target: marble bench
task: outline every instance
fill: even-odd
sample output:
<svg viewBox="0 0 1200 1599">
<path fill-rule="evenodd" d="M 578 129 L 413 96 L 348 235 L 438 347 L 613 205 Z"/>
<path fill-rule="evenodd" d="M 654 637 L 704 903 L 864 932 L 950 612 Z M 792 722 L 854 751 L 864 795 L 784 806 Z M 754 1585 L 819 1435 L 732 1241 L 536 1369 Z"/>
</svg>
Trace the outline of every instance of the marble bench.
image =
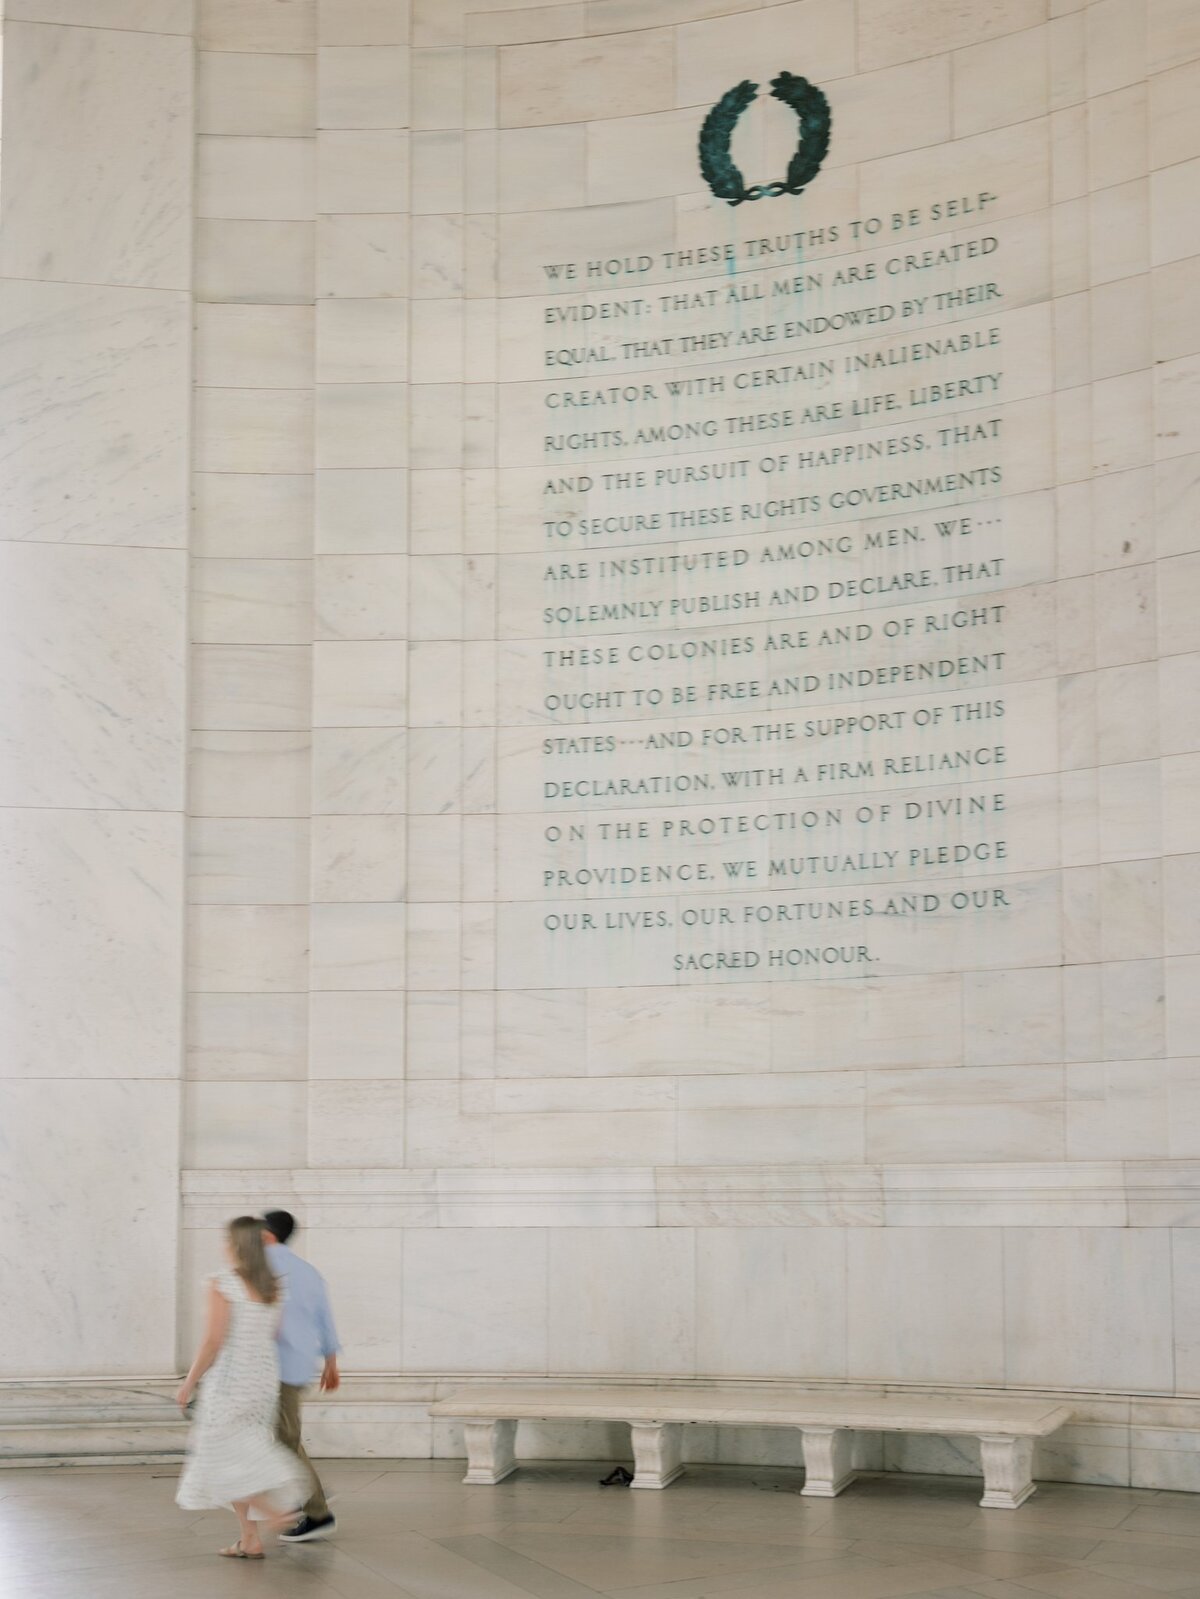
<svg viewBox="0 0 1200 1599">
<path fill-rule="evenodd" d="M 1035 1490 L 1031 1468 L 1035 1440 L 1049 1435 L 1070 1420 L 1071 1410 L 1054 1402 L 1020 1398 L 817 1392 L 783 1386 L 755 1390 L 747 1386 L 565 1386 L 513 1384 L 468 1387 L 430 1405 L 431 1415 L 462 1422 L 468 1458 L 467 1484 L 496 1485 L 516 1469 L 515 1444 L 517 1421 L 582 1419 L 626 1422 L 630 1425 L 635 1466 L 634 1489 L 663 1489 L 681 1475 L 681 1426 L 695 1423 L 798 1428 L 802 1434 L 805 1471 L 804 1496 L 835 1497 L 853 1480 L 852 1448 L 854 1432 L 914 1432 L 979 1438 L 984 1481 L 983 1507 L 1017 1509 Z"/>
</svg>

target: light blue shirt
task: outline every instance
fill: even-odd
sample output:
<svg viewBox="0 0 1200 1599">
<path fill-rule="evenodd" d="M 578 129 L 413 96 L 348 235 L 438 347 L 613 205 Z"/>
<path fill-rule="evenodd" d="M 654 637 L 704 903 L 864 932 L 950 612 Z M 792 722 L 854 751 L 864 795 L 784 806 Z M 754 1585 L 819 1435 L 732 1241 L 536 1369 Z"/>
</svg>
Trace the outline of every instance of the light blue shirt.
<svg viewBox="0 0 1200 1599">
<path fill-rule="evenodd" d="M 271 1270 L 284 1283 L 285 1301 L 277 1337 L 281 1382 L 291 1386 L 309 1386 L 325 1358 L 338 1353 L 339 1347 L 326 1285 L 319 1272 L 308 1262 L 280 1243 L 267 1246 L 266 1253 Z"/>
</svg>

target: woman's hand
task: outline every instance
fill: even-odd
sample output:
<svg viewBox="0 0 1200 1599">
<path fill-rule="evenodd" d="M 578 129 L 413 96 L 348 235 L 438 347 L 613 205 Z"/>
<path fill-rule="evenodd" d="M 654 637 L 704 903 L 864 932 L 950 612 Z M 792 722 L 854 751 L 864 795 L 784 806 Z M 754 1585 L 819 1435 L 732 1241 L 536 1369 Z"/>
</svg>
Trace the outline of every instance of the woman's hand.
<svg viewBox="0 0 1200 1599">
<path fill-rule="evenodd" d="M 180 1409 L 185 1415 L 194 1391 L 194 1386 L 190 1381 L 186 1381 L 178 1388 L 175 1398 Z"/>
</svg>

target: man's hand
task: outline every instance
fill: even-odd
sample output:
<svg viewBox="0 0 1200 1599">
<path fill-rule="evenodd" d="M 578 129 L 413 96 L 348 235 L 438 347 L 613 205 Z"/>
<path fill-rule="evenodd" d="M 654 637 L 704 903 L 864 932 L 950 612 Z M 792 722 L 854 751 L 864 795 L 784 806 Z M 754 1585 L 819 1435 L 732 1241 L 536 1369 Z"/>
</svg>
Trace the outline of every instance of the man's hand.
<svg viewBox="0 0 1200 1599">
<path fill-rule="evenodd" d="M 340 1375 L 336 1356 L 328 1356 L 325 1360 L 319 1383 L 319 1391 L 331 1393 L 337 1391 L 340 1386 Z"/>
</svg>

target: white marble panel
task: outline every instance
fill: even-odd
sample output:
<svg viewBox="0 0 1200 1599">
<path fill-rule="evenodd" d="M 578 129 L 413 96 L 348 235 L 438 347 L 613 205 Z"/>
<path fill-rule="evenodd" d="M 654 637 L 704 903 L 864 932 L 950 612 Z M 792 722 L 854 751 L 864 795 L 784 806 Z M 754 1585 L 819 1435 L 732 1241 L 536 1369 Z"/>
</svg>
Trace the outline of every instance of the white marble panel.
<svg viewBox="0 0 1200 1599">
<path fill-rule="evenodd" d="M 308 474 L 199 473 L 193 475 L 192 549 L 196 555 L 211 559 L 266 560 L 303 559 L 310 553 L 313 507 L 313 481 Z"/>
<path fill-rule="evenodd" d="M 316 0 L 322 46 L 389 45 L 407 43 L 410 23 L 410 8 L 406 0 Z"/>
<path fill-rule="evenodd" d="M 394 902 L 405 898 L 406 818 L 402 815 L 376 816 L 314 816 L 312 826 L 312 893 L 314 900 L 334 902 Z"/>
<path fill-rule="evenodd" d="M 191 1170 L 236 1170 L 289 1169 L 306 1163 L 305 1141 L 307 1085 L 299 1081 L 224 1081 L 192 1081 L 185 1086 L 183 1164 Z"/>
<path fill-rule="evenodd" d="M 316 992 L 312 994 L 309 1021 L 309 1073 L 312 1080 L 397 1080 L 405 1075 L 406 1006 L 403 992 Z"/>
<path fill-rule="evenodd" d="M 67 543 L 183 547 L 187 536 L 187 504 L 179 458 L 186 447 L 188 420 L 188 314 L 184 297 L 155 290 L 37 282 L 8 283 L 0 315 L 0 422 L 7 445 L 0 471 L 0 507 L 7 538 Z"/>
<path fill-rule="evenodd" d="M 661 110 L 670 91 L 674 64 L 674 36 L 669 29 L 610 35 L 601 54 L 591 40 L 564 40 L 506 49 L 500 56 L 499 120 L 502 127 L 522 127 L 634 115 Z"/>
<path fill-rule="evenodd" d="M 715 994 L 694 988 L 638 988 L 625 990 L 594 988 L 587 995 L 587 1071 L 594 1075 L 725 1073 L 758 1070 L 769 1056 L 770 1004 L 764 991 L 751 985 Z"/>
<path fill-rule="evenodd" d="M 311 986 L 315 989 L 346 990 L 391 990 L 405 987 L 405 942 L 406 908 L 403 904 L 375 903 L 367 904 L 321 904 L 312 906 L 311 921 L 312 954 L 311 961 Z"/>
<path fill-rule="evenodd" d="M 1193 60 L 1172 70 L 1158 73 L 1149 80 L 1149 153 L 1151 168 L 1165 167 L 1200 155 L 1200 136 L 1196 130 L 1195 107 L 1200 78 L 1200 60 Z"/>
<path fill-rule="evenodd" d="M 958 975 L 913 975 L 903 979 L 859 982 L 855 987 L 855 1004 L 847 1005 L 842 984 L 814 984 L 795 989 L 784 985 L 772 989 L 772 1061 L 776 1069 L 794 1071 L 847 1065 L 889 1067 L 916 1064 L 957 1063 L 962 1057 L 962 980 Z"/>
<path fill-rule="evenodd" d="M 1075 1063 L 1066 1067 L 1067 1158 L 1074 1160 L 1131 1159 L 1166 1159 L 1171 1153 L 1171 1109 L 1169 1070 L 1166 1061 Z"/>
<path fill-rule="evenodd" d="M 319 555 L 314 562 L 314 626 L 317 639 L 359 641 L 404 639 L 408 633 L 408 559 L 402 555 Z"/>
<path fill-rule="evenodd" d="M 311 672 L 310 650 L 304 646 L 255 644 L 251 645 L 211 644 L 195 646 L 192 652 L 192 723 L 198 729 L 247 732 L 297 730 L 307 727 Z"/>
<path fill-rule="evenodd" d="M 459 1083 L 427 1080 L 409 1082 L 406 1130 L 407 1165 L 412 1168 L 447 1167 L 490 1167 L 492 1163 L 492 1118 L 485 1116 L 464 1114 L 461 1109 Z"/>
<path fill-rule="evenodd" d="M 496 1037 L 496 1075 L 523 1078 L 583 1075 L 587 1070 L 587 1006 L 589 996 L 582 990 L 503 991 L 497 995 Z"/>
<path fill-rule="evenodd" d="M 399 814 L 405 811 L 406 748 L 409 742 L 402 728 L 338 728 L 317 728 L 314 733 L 313 794 L 313 814 L 351 814 L 374 815 Z"/>
<path fill-rule="evenodd" d="M 197 139 L 196 192 L 196 217 L 227 220 L 304 221 L 312 219 L 317 198 L 314 143 L 313 139 L 204 135 Z"/>
<path fill-rule="evenodd" d="M 306 644 L 311 636 L 312 570 L 309 561 L 278 559 L 203 558 L 192 562 L 191 635 L 194 642 L 245 644 Z"/>
<path fill-rule="evenodd" d="M 307 732 L 204 731 L 192 734 L 189 780 L 189 804 L 193 816 L 265 816 L 307 817 L 309 813 L 310 763 L 310 741 Z"/>
<path fill-rule="evenodd" d="M 197 64 L 196 130 L 202 134 L 289 137 L 311 136 L 314 123 L 316 90 L 314 62 L 311 55 L 256 52 L 213 51 L 200 53 Z"/>
<path fill-rule="evenodd" d="M 958 137 L 1044 115 L 1048 111 L 1051 82 L 1047 67 L 1051 46 L 1050 29 L 1029 28 L 956 51 L 953 57 L 954 131 Z"/>
<path fill-rule="evenodd" d="M 184 698 L 185 564 L 182 552 L 127 548 L 86 548 L 17 541 L 0 544 L 0 584 L 4 621 L 0 634 L 0 804 L 80 807 L 179 808 L 182 803 Z"/>
<path fill-rule="evenodd" d="M 319 641 L 313 648 L 313 724 L 318 727 L 360 727 L 377 728 L 403 725 L 406 719 L 407 645 L 393 641 Z"/>
<path fill-rule="evenodd" d="M 405 1086 L 401 1082 L 339 1080 L 311 1080 L 308 1089 L 308 1160 L 317 1167 L 394 1168 L 405 1164 Z"/>
<path fill-rule="evenodd" d="M 406 548 L 408 474 L 401 470 L 350 470 L 322 470 L 316 476 L 316 506 L 315 549 L 319 554 L 372 554 L 401 552 Z"/>
<path fill-rule="evenodd" d="M 292 305 L 234 304 L 199 304 L 195 312 L 194 378 L 198 385 L 213 387 L 304 388 L 313 385 L 314 313 L 311 307 Z"/>
<path fill-rule="evenodd" d="M 1002 1160 L 1028 1161 L 1061 1159 L 1065 1153 L 1064 1112 L 1060 1101 L 1013 1104 L 1000 1101 L 990 1104 L 929 1104 L 918 1106 L 872 1107 L 866 1118 L 866 1157 L 873 1162 L 901 1164 L 937 1160 L 952 1150 L 956 1159 L 984 1162 Z"/>
<path fill-rule="evenodd" d="M 786 1373 L 810 1379 L 845 1377 L 846 1235 L 841 1229 L 746 1228 L 706 1228 L 697 1232 L 696 1293 L 696 1368 L 699 1375 L 765 1377 Z"/>
<path fill-rule="evenodd" d="M 1200 1231 L 1189 1228 L 1178 1228 L 1171 1232 L 1173 1295 L 1174 1355 L 1176 1384 L 1179 1391 L 1193 1393 L 1200 1389 Z"/>
<path fill-rule="evenodd" d="M 1111 1060 L 1135 1060 L 1152 1058 L 1164 1054 L 1164 973 L 1162 960 L 1107 961 L 1101 969 L 1101 1014 L 1104 1058 Z"/>
<path fill-rule="evenodd" d="M 677 29 L 676 104 L 706 108 L 721 97 L 730 86 L 730 62 L 736 60 L 738 73 L 760 83 L 763 92 L 783 60 L 803 61 L 802 71 L 814 82 L 851 77 L 855 70 L 854 18 L 851 10 L 833 0 L 795 0 L 767 7 L 705 6 L 715 14 L 703 21 L 690 22 L 681 17 L 683 24 Z"/>
<path fill-rule="evenodd" d="M 309 826 L 302 818 L 195 818 L 189 826 L 188 893 L 192 904 L 297 904 L 307 899 L 309 859 Z"/>
<path fill-rule="evenodd" d="M 548 1370 L 547 1327 L 547 1234 L 539 1229 L 412 1228 L 406 1231 L 404 1257 L 403 1369 L 413 1371 L 507 1371 L 540 1373 Z"/>
<path fill-rule="evenodd" d="M 515 1112 L 492 1116 L 494 1159 L 504 1166 L 542 1168 L 559 1163 L 577 1168 L 668 1165 L 676 1156 L 676 1116 L 670 1111 L 630 1110 L 571 1112 L 550 1110 Z"/>
<path fill-rule="evenodd" d="M 408 208 L 410 137 L 406 131 L 373 129 L 352 131 L 320 130 L 317 142 L 317 209 L 323 213 L 404 213 Z"/>
<path fill-rule="evenodd" d="M 1005 1377 L 1003 1317 L 1004 1291 L 1001 1234 L 997 1229 L 908 1227 L 879 1229 L 857 1228 L 847 1231 L 847 1373 L 852 1379 L 999 1384 Z"/>
<path fill-rule="evenodd" d="M 408 394 L 406 384 L 323 384 L 317 392 L 316 466 L 321 469 L 402 468 L 407 465 L 407 442 Z"/>
<path fill-rule="evenodd" d="M 405 295 L 408 291 L 410 221 L 406 215 L 369 212 L 319 216 L 316 234 L 317 291 L 318 297 L 375 299 Z"/>
<path fill-rule="evenodd" d="M 1060 975 L 1056 967 L 1021 971 L 965 973 L 962 980 L 965 1063 L 972 1065 L 1010 1064 L 1058 1060 L 1062 1051 Z"/>
<path fill-rule="evenodd" d="M 249 994 L 201 993 L 190 996 L 187 1020 L 187 1074 L 194 1080 L 300 1080 L 306 1075 L 307 999 L 303 994 Z"/>
<path fill-rule="evenodd" d="M 1141 1390 L 1162 1391 L 1172 1383 L 1170 1236 L 1164 1229 L 1068 1228 L 1008 1229 L 1004 1243 L 1006 1376 L 1009 1383 L 1121 1391 Z"/>
<path fill-rule="evenodd" d="M 197 39 L 200 48 L 208 50 L 306 52 L 316 48 L 317 0 L 198 0 Z"/>
<path fill-rule="evenodd" d="M 460 1075 L 462 1052 L 462 995 L 451 991 L 429 992 L 410 991 L 407 996 L 405 1045 L 407 1062 L 406 1071 L 410 1079 L 435 1080 L 457 1079 Z"/>
<path fill-rule="evenodd" d="M 0 1226 L 6 1281 L 21 1284 L 19 1293 L 5 1294 L 0 1315 L 0 1374 L 14 1378 L 71 1375 L 134 1376 L 175 1370 L 176 1260 L 174 1242 L 178 1200 L 179 1086 L 168 1081 L 87 1082 L 5 1082 L 0 1085 Z M 59 1211 L 71 1216 L 70 1227 L 57 1223 Z"/>
<path fill-rule="evenodd" d="M 1163 923 L 1164 947 L 1167 955 L 1200 953 L 1200 857 L 1193 854 L 1173 857 L 1163 885 Z"/>
<path fill-rule="evenodd" d="M 313 467 L 313 395 L 308 389 L 234 388 L 196 388 L 194 418 L 194 460 L 198 472 L 306 474 Z"/>
<path fill-rule="evenodd" d="M 192 28 L 194 0 L 94 0 L 87 10 L 87 26 L 167 34 L 189 35 Z M 13 20 L 79 25 L 79 14 L 76 0 L 8 0 L 6 16 Z"/>
<path fill-rule="evenodd" d="M 176 1078 L 181 1072 L 182 879 L 182 826 L 179 814 L 90 810 L 21 809 L 0 807 L 0 899 L 5 907 L 2 957 L 11 996 L 0 1023 L 0 1052 L 4 1076 L 48 1078 Z"/>
<path fill-rule="evenodd" d="M 303 221 L 197 218 L 195 222 L 194 294 L 199 302 L 273 303 L 306 305 L 313 300 L 315 279 L 315 244 L 311 224 Z"/>
<path fill-rule="evenodd" d="M 375 45 L 323 47 L 320 54 L 318 108 L 319 124 L 322 129 L 397 129 L 407 125 L 409 118 L 409 50 L 402 46 Z"/>
<path fill-rule="evenodd" d="M 689 1374 L 695 1371 L 695 1247 L 691 1229 L 581 1228 L 549 1233 L 549 1369 L 560 1373 Z M 636 1306 L 636 1313 L 611 1317 L 613 1305 Z"/>
<path fill-rule="evenodd" d="M 1200 193 L 1200 158 L 1173 165 L 1152 174 L 1150 181 L 1151 227 L 1150 242 L 1152 263 L 1158 266 L 1200 253 L 1200 223 L 1197 219 L 1197 197 Z"/>
<path fill-rule="evenodd" d="M 488 170 L 495 192 L 487 196 L 467 194 L 474 208 L 476 200 L 488 199 L 487 209 L 508 213 L 548 211 L 581 206 L 590 198 L 589 146 L 605 124 L 584 125 L 577 123 L 551 128 L 508 128 L 495 135 L 473 136 L 490 140 Z"/>
<path fill-rule="evenodd" d="M 190 40 L 176 35 L 77 26 L 27 25 L 9 14 L 5 31 L 5 69 L 12 99 L 5 130 L 5 183 L 0 205 L 0 273 L 7 277 L 187 289 L 190 272 L 190 159 L 192 76 Z"/>
<path fill-rule="evenodd" d="M 1036 0 L 989 0 L 988 4 L 965 13 L 950 0 L 864 0 L 858 11 L 858 63 L 860 70 L 975 43 L 979 39 L 1011 33 L 1044 21 L 1045 7 Z"/>
<path fill-rule="evenodd" d="M 1151 276 L 1152 343 L 1154 359 L 1167 359 L 1195 353 L 1200 346 L 1200 310 L 1197 305 L 1197 286 L 1200 281 L 1200 258 L 1192 257 L 1156 269 Z"/>
<path fill-rule="evenodd" d="M 411 900 L 456 903 L 461 897 L 464 878 L 472 883 L 472 892 L 481 897 L 487 892 L 484 881 L 491 864 L 490 839 L 480 842 L 478 864 L 465 858 L 463 839 L 464 820 L 456 816 L 413 816 L 409 822 L 408 845 L 408 893 Z M 489 818 L 471 819 L 472 827 L 479 823 L 486 825 Z"/>
<path fill-rule="evenodd" d="M 396 1371 L 402 1369 L 401 1340 L 402 1291 L 402 1264 L 405 1229 L 381 1227 L 349 1226 L 307 1229 L 302 1232 L 298 1248 L 325 1277 L 342 1350 L 342 1365 L 352 1371 Z"/>
<path fill-rule="evenodd" d="M 736 1108 L 678 1111 L 678 1154 L 681 1165 L 701 1164 L 757 1166 L 799 1161 L 850 1163 L 865 1160 L 865 1113 L 861 1108 L 822 1107 L 794 1109 Z"/>
<path fill-rule="evenodd" d="M 193 907 L 189 918 L 188 985 L 191 992 L 281 993 L 303 991 L 307 972 L 308 906 L 272 905 L 201 905 Z"/>
<path fill-rule="evenodd" d="M 347 383 L 405 382 L 408 376 L 408 302 L 400 298 L 324 298 L 317 306 L 317 375 L 320 382 Z"/>
<path fill-rule="evenodd" d="M 1200 978 L 1200 956 L 1189 955 L 1169 958 L 1165 961 L 1165 1048 L 1168 1055 L 1173 1057 L 1194 1055 L 1200 1047 L 1200 989 L 1196 981 Z"/>
</svg>

